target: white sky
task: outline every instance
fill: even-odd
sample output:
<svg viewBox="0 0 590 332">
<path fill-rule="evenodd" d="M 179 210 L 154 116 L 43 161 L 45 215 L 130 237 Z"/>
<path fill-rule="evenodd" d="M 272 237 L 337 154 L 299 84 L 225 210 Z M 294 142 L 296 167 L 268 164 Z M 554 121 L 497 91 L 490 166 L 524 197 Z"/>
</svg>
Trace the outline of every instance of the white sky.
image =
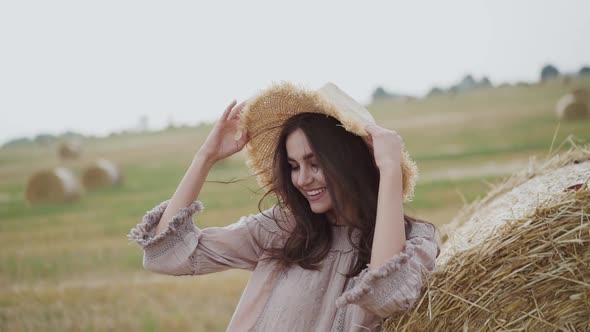
<svg viewBox="0 0 590 332">
<path fill-rule="evenodd" d="M 368 102 L 374 87 L 381 85 L 393 92 L 424 94 L 434 85 L 450 85 L 469 72 L 479 78 L 485 74 L 494 82 L 537 79 L 542 65 L 553 62 L 561 71 L 576 71 L 590 61 L 590 1 L 474 1 L 303 1 L 106 1 L 14 1 L 0 1 L 0 144 L 11 138 L 70 130 L 95 134 L 136 126 L 142 115 L 148 116 L 150 128 L 160 128 L 169 122 L 194 124 L 202 120 L 213 121 L 233 98 L 242 100 L 272 83 L 285 80 L 315 88 L 330 80 L 362 102 Z"/>
</svg>

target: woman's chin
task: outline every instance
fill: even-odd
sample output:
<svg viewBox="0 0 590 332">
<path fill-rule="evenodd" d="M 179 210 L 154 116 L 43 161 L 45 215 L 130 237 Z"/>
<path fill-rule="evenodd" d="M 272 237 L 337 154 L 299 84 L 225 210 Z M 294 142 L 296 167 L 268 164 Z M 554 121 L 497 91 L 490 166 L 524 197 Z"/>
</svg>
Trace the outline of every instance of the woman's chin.
<svg viewBox="0 0 590 332">
<path fill-rule="evenodd" d="M 312 212 L 313 212 L 316 214 L 322 214 L 327 212 L 331 209 L 329 208 L 331 207 L 323 205 L 315 204 L 312 203 L 310 207 L 311 207 Z"/>
</svg>

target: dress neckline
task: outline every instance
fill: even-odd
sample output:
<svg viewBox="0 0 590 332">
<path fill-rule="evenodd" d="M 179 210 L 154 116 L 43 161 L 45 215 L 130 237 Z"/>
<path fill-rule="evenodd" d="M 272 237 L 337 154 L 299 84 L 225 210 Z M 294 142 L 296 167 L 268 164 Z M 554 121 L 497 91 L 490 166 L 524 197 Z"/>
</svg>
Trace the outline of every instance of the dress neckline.
<svg viewBox="0 0 590 332">
<path fill-rule="evenodd" d="M 331 225 L 332 235 L 332 241 L 333 241 L 331 249 L 332 250 L 344 252 L 352 251 L 354 249 L 349 239 L 348 235 L 348 231 L 350 227 L 347 225 Z M 352 237 L 353 239 L 358 238 L 359 232 L 358 230 L 353 230 Z"/>
</svg>

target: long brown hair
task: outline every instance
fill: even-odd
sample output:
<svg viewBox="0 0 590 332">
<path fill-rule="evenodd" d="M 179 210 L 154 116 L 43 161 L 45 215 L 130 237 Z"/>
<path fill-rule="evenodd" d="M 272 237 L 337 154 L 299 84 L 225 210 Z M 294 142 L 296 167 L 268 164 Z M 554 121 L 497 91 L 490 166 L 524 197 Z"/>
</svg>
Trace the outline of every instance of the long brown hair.
<svg viewBox="0 0 590 332">
<path fill-rule="evenodd" d="M 292 117 L 283 126 L 273 160 L 273 182 L 271 187 L 262 198 L 261 202 L 268 196 L 275 195 L 279 208 L 289 212 L 295 222 L 286 239 L 284 246 L 266 249 L 271 259 L 277 259 L 280 265 L 285 268 L 297 263 L 301 268 L 317 270 L 321 268 L 321 262 L 329 252 L 332 242 L 331 225 L 325 213 L 317 214 L 312 211 L 309 202 L 292 183 L 286 147 L 287 137 L 297 129 L 301 129 L 307 138 L 319 165 L 323 171 L 326 182 L 333 204 L 334 213 L 338 218 L 338 222 L 349 226 L 348 237 L 358 254 L 356 262 L 346 277 L 355 276 L 365 268 L 370 259 L 376 219 L 379 178 L 380 173 L 370 149 L 362 138 L 345 130 L 337 119 L 322 114 L 310 113 L 303 113 Z M 405 215 L 406 228 L 411 227 L 412 218 Z M 360 231 L 360 238 L 352 239 L 353 229 Z"/>
</svg>

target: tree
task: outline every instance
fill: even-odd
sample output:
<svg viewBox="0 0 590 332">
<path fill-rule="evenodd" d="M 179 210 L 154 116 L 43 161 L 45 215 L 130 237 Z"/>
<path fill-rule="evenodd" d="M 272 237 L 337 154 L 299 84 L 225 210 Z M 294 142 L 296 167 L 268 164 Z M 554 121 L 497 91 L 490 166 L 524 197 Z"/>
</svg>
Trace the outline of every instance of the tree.
<svg viewBox="0 0 590 332">
<path fill-rule="evenodd" d="M 42 133 L 34 137 L 33 141 L 38 144 L 42 145 L 46 145 L 51 144 L 57 141 L 57 139 L 55 135 Z"/>
<path fill-rule="evenodd" d="M 10 147 L 27 145 L 32 143 L 32 140 L 29 138 L 25 137 L 21 137 L 19 138 L 15 138 L 10 140 L 3 144 L 1 148 L 5 148 Z"/>
<path fill-rule="evenodd" d="M 549 64 L 545 66 L 544 66 L 541 71 L 541 78 L 540 76 L 541 81 L 543 81 L 554 78 L 555 78 L 561 75 L 558 69 L 554 66 L 550 64 Z"/>
<path fill-rule="evenodd" d="M 428 92 L 427 96 L 433 96 L 440 95 L 444 93 L 444 90 L 438 87 L 434 87 Z"/>
<path fill-rule="evenodd" d="M 581 68 L 578 73 L 579 76 L 583 76 L 590 75 L 590 68 L 589 66 L 585 66 Z"/>
<path fill-rule="evenodd" d="M 375 100 L 385 98 L 389 96 L 389 94 L 385 91 L 383 87 L 380 86 L 375 89 L 375 90 L 372 94 L 372 99 Z"/>
<path fill-rule="evenodd" d="M 490 80 L 487 76 L 484 76 L 479 83 L 479 86 L 482 87 L 491 87 L 493 86 Z"/>
</svg>

